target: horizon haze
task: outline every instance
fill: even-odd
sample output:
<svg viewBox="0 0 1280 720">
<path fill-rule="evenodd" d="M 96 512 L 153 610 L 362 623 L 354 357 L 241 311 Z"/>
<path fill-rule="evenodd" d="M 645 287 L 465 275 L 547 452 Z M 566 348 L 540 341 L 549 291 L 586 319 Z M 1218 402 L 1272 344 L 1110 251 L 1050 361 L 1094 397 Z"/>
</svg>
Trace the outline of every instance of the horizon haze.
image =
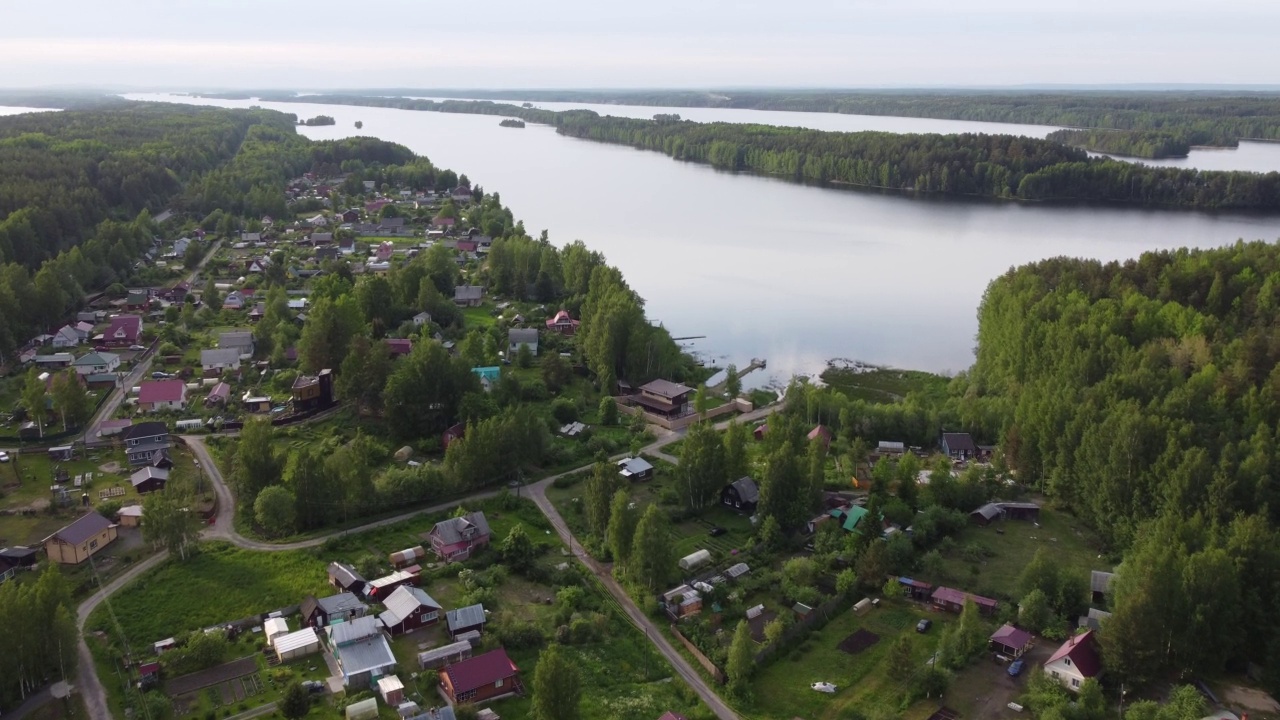
<svg viewBox="0 0 1280 720">
<path fill-rule="evenodd" d="M 558 0 L 538 5 L 499 0 L 465 13 L 403 0 L 380 3 L 377 14 L 330 0 L 303 5 L 242 0 L 193 3 L 130 0 L 109 4 L 72 0 L 52 19 L 47 6 L 12 4 L 0 32 L 0 55 L 9 88 L 96 87 L 143 89 L 418 87 L 532 89 L 584 87 L 619 89 L 732 87 L 849 88 L 1214 85 L 1275 87 L 1274 67 L 1280 55 L 1270 36 L 1280 24 L 1280 5 L 1254 0 L 1230 0 L 1209 6 L 1184 0 L 1056 3 L 1032 8 L 1012 0 L 974 0 L 962 6 L 940 0 L 907 0 L 903 2 L 798 0 L 781 13 L 776 4 L 747 0 L 692 5 L 663 0 L 623 9 L 581 0 Z"/>
</svg>

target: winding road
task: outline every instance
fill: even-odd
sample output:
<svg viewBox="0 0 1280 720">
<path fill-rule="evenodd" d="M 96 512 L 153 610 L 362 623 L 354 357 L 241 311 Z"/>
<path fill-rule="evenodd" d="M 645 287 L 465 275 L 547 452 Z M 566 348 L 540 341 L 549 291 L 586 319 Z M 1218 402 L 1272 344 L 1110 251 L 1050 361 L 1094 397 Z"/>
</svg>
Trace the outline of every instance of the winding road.
<svg viewBox="0 0 1280 720">
<path fill-rule="evenodd" d="M 619 604 L 629 619 L 663 655 L 677 672 L 721 720 L 738 720 L 739 716 L 716 693 L 702 677 L 666 639 L 661 632 L 614 579 L 608 569 L 587 554 L 546 495 L 546 490 L 556 479 L 593 467 L 588 464 L 524 486 L 530 498 L 551 523 L 560 537 L 573 551 L 575 557 L 594 574 Z M 202 532 L 202 539 L 226 541 L 238 547 L 257 551 L 274 552 L 315 547 L 332 538 L 392 525 L 420 515 L 439 512 L 473 500 L 493 497 L 504 491 L 500 488 L 482 492 L 310 539 L 288 543 L 266 543 L 241 536 L 234 528 L 235 503 L 231 490 L 200 435 L 181 436 L 213 485 L 218 501 L 218 510 L 214 523 Z M 86 620 L 98 606 L 134 579 L 163 562 L 169 554 L 162 552 L 134 566 L 82 602 L 76 612 L 81 636 L 78 649 L 78 672 L 80 688 L 90 720 L 112 720 L 105 693 L 84 636 Z M 682 438 L 685 433 L 664 431 L 662 436 L 641 451 L 675 464 L 679 459 L 661 452 L 662 448 Z M 751 422 L 766 417 L 780 407 L 776 403 L 736 417 L 737 422 Z M 725 429 L 730 421 L 716 424 L 717 429 Z"/>
</svg>

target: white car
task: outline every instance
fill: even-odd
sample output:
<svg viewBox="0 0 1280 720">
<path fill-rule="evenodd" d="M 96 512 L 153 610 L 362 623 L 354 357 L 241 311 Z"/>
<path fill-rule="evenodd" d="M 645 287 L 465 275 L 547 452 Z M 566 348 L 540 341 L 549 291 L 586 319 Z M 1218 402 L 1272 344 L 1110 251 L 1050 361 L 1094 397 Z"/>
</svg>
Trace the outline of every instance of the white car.
<svg viewBox="0 0 1280 720">
<path fill-rule="evenodd" d="M 6 463 L 10 461 L 10 457 L 8 453 L 0 451 L 0 463 Z"/>
<path fill-rule="evenodd" d="M 811 685 L 811 689 L 816 691 L 830 694 L 834 694 L 838 688 L 835 685 L 827 682 L 816 682 Z"/>
</svg>

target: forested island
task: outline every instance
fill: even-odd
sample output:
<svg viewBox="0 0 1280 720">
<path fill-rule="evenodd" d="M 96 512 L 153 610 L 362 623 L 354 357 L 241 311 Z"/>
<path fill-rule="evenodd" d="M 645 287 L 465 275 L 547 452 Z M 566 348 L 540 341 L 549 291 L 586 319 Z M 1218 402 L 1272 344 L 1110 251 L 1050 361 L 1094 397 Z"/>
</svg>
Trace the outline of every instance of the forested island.
<svg viewBox="0 0 1280 720">
<path fill-rule="evenodd" d="M 880 91 L 830 90 L 690 91 L 686 90 L 620 91 L 599 90 L 513 91 L 394 89 L 375 94 L 494 100 L 523 100 L 652 106 L 726 108 L 929 118 L 1137 131 L 1157 131 L 1185 135 L 1189 144 L 1235 147 L 1240 139 L 1280 139 L 1280 93 L 1256 93 L 1217 91 L 1137 91 L 1021 92 L 884 90 Z"/>
<path fill-rule="evenodd" d="M 507 118 L 509 119 L 504 119 L 498 124 L 502 127 L 515 128 L 526 128 L 526 123 L 522 120 Z"/>
<path fill-rule="evenodd" d="M 1140 158 L 1156 159 L 1187 156 L 1191 148 L 1191 144 L 1184 135 L 1155 131 L 1131 131 L 1064 129 L 1049 133 L 1047 139 L 1063 143 L 1068 145 L 1098 152 Z"/>
<path fill-rule="evenodd" d="M 590 110 L 552 111 L 484 101 L 438 101 L 401 98 L 331 95 L 306 97 L 308 102 L 386 107 L 417 110 L 515 116 L 531 122 L 553 125 L 563 135 L 663 152 L 675 159 L 703 163 L 725 170 L 752 172 L 819 184 L 927 194 L 1047 202 L 1086 202 L 1198 209 L 1243 209 L 1272 211 L 1280 209 L 1280 173 L 1229 172 L 1150 167 L 1103 158 L 1091 158 L 1083 151 L 1054 141 L 1007 135 L 963 134 L 959 135 L 825 132 L 799 128 L 727 123 L 699 123 L 672 119 L 648 120 L 602 116 Z"/>
<path fill-rule="evenodd" d="M 321 126 L 336 125 L 336 120 L 332 116 L 322 115 L 317 115 L 315 117 L 299 121 L 299 125 L 312 126 Z"/>
</svg>

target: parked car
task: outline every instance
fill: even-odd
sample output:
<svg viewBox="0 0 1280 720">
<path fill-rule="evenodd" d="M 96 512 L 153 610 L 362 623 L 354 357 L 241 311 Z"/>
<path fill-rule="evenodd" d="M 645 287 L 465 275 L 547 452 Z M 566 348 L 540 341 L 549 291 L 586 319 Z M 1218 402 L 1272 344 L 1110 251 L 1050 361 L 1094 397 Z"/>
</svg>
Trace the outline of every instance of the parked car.
<svg viewBox="0 0 1280 720">
<path fill-rule="evenodd" d="M 171 374 L 161 371 L 155 371 L 151 373 L 152 379 L 166 379 L 171 377 Z"/>
<path fill-rule="evenodd" d="M 131 345 L 129 349 L 133 351 L 146 351 L 146 346 L 138 345 L 134 344 L 136 345 Z"/>
<path fill-rule="evenodd" d="M 714 537 L 718 537 L 723 535 L 727 533 L 727 529 L 719 526 L 716 526 L 711 528 L 709 532 L 710 536 Z"/>
<path fill-rule="evenodd" d="M 326 687 L 324 682 L 312 680 L 302 682 L 303 687 L 310 693 L 321 693 L 325 691 Z"/>
<path fill-rule="evenodd" d="M 6 463 L 10 461 L 10 457 L 7 452 L 0 452 L 0 463 Z"/>
<path fill-rule="evenodd" d="M 1008 667 L 1007 672 L 1010 677 L 1017 677 L 1022 672 L 1024 665 L 1024 661 L 1020 659 L 1015 661 Z"/>
<path fill-rule="evenodd" d="M 919 633 L 926 633 L 930 629 L 932 625 L 932 621 L 929 619 L 922 619 L 917 623 L 916 630 Z"/>
</svg>

